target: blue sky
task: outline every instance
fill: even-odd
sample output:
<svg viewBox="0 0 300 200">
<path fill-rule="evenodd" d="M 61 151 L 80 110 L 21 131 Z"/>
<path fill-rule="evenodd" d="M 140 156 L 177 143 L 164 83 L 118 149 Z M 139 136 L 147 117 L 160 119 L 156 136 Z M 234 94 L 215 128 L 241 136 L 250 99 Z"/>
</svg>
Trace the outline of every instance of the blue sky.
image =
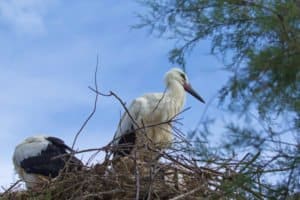
<svg viewBox="0 0 300 200">
<path fill-rule="evenodd" d="M 128 103 L 134 98 L 148 92 L 164 91 L 163 78 L 165 72 L 174 66 L 168 62 L 168 51 L 174 46 L 174 41 L 156 38 L 149 35 L 146 30 L 133 30 L 129 27 L 138 22 L 134 12 L 142 12 L 142 8 L 133 1 L 126 0 L 120 1 L 99 1 L 95 0 L 83 1 L 39 0 L 1 0 L 0 5 L 0 86 L 1 93 L 0 102 L 1 107 L 0 116 L 0 144 L 1 148 L 0 165 L 0 186 L 6 187 L 18 179 L 14 173 L 11 159 L 14 147 L 26 137 L 41 134 L 56 136 L 64 139 L 67 144 L 71 144 L 75 134 L 92 109 L 94 99 L 94 95 L 87 87 L 92 84 L 97 54 L 99 54 L 100 66 L 98 77 L 100 90 L 104 92 L 112 90 Z M 187 65 L 188 76 L 193 86 L 207 102 L 226 81 L 227 74 L 221 70 L 222 64 L 209 54 L 209 42 L 203 40 L 190 56 Z M 76 148 L 81 149 L 103 146 L 111 140 L 119 120 L 122 107 L 114 98 L 108 98 L 100 97 L 96 113 L 79 138 Z M 183 131 L 188 131 L 195 127 L 206 106 L 188 96 L 186 106 L 193 107 L 183 115 Z M 210 113 L 217 113 L 214 104 L 210 108 Z M 84 160 L 88 157 L 83 155 Z"/>
</svg>

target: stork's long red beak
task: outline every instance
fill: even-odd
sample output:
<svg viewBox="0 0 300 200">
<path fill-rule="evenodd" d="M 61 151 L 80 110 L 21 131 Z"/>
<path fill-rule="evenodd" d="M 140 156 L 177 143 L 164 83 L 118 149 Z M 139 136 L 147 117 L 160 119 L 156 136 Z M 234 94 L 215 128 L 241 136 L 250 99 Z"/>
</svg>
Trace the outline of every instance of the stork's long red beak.
<svg viewBox="0 0 300 200">
<path fill-rule="evenodd" d="M 205 102 L 201 96 L 194 90 L 190 84 L 186 83 L 185 82 L 183 86 L 185 90 L 197 99 L 203 103 L 205 103 Z"/>
</svg>

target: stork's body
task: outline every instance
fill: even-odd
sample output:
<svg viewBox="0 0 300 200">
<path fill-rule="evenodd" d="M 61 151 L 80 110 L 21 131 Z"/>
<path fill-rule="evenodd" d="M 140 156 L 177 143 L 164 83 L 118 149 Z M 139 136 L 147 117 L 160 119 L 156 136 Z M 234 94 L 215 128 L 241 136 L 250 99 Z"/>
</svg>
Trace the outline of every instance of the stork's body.
<svg viewBox="0 0 300 200">
<path fill-rule="evenodd" d="M 157 147 L 161 149 L 167 148 L 171 145 L 173 137 L 171 123 L 169 123 L 181 110 L 185 102 L 185 91 L 189 92 L 198 99 L 204 103 L 203 99 L 192 89 L 184 72 L 177 68 L 173 68 L 165 75 L 166 91 L 163 93 L 149 93 L 135 99 L 128 108 L 129 113 L 125 112 L 120 121 L 114 139 L 114 144 L 119 146 L 125 144 L 136 146 L 142 146 L 150 143 L 145 142 L 145 138 Z M 116 152 L 117 155 L 126 155 L 130 153 L 133 147 L 130 147 Z"/>
<path fill-rule="evenodd" d="M 43 185 L 42 183 L 50 178 L 54 178 L 58 176 L 59 172 L 64 168 L 67 162 L 69 162 L 69 168 L 75 169 L 73 168 L 79 169 L 82 165 L 81 161 L 76 158 L 69 153 L 73 150 L 65 144 L 61 139 L 55 137 L 37 136 L 26 138 L 23 142 L 16 146 L 13 157 L 13 163 L 16 171 L 21 179 L 26 183 L 26 187 L 30 189 L 35 189 L 40 187 Z"/>
</svg>

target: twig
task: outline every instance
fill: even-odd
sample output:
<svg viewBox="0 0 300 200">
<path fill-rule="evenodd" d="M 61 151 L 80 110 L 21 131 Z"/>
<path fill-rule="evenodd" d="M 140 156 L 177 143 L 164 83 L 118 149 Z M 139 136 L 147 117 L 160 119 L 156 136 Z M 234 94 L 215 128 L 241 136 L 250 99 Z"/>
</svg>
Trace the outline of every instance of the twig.
<svg viewBox="0 0 300 200">
<path fill-rule="evenodd" d="M 250 188 L 246 187 L 248 186 L 242 185 L 241 184 L 241 188 L 246 191 L 254 195 L 257 199 L 261 200 L 265 199 L 262 197 L 262 194 L 260 194 L 254 191 Z"/>
<path fill-rule="evenodd" d="M 13 184 L 0 195 L 0 197 L 3 197 L 9 192 L 17 185 L 21 182 L 23 181 L 21 180 L 16 181 L 14 184 Z"/>
<path fill-rule="evenodd" d="M 140 176 L 138 167 L 137 162 L 137 151 L 135 151 L 135 157 L 134 161 L 135 167 L 135 171 L 136 187 L 136 200 L 139 200 L 140 188 Z"/>
<path fill-rule="evenodd" d="M 246 162 L 245 166 L 242 167 L 239 171 L 239 173 L 241 173 L 248 168 L 249 165 L 256 161 L 258 157 L 259 157 L 261 152 L 259 150 L 253 157 L 250 161 Z"/>
<path fill-rule="evenodd" d="M 199 121 L 197 122 L 196 126 L 192 132 L 194 132 L 198 131 L 201 124 L 203 123 L 204 119 L 205 116 L 213 101 L 218 97 L 219 93 L 218 91 L 217 93 L 212 96 L 206 104 L 206 105 L 202 114 Z"/>
<path fill-rule="evenodd" d="M 89 199 L 93 197 L 99 197 L 106 194 L 113 194 L 118 193 L 123 191 L 119 189 L 112 189 L 114 190 L 105 191 L 96 193 L 88 194 L 82 197 L 83 198 L 77 198 L 80 199 Z"/>
<path fill-rule="evenodd" d="M 201 189 L 202 186 L 200 186 L 190 191 L 183 194 L 177 196 L 169 200 L 175 200 L 186 199 L 187 196 L 188 198 L 188 196 L 193 194 Z"/>
<path fill-rule="evenodd" d="M 96 111 L 97 107 L 98 95 L 99 95 L 97 92 L 95 97 L 93 109 L 92 111 L 79 130 L 76 134 L 72 144 L 72 148 L 73 150 L 76 143 L 78 137 L 89 121 L 92 117 Z M 98 69 L 98 54 L 97 56 L 96 67 L 94 75 L 94 85 L 97 91 L 98 91 L 97 75 Z"/>
<path fill-rule="evenodd" d="M 116 98 L 121 104 L 132 121 L 137 128 L 139 128 L 139 126 L 136 121 L 132 116 L 127 107 L 126 108 L 126 103 L 122 101 L 122 100 L 119 96 L 114 93 L 115 92 L 110 91 L 110 94 Z"/>
<path fill-rule="evenodd" d="M 166 87 L 161 98 L 159 100 L 157 104 L 153 110 L 152 112 L 153 114 L 158 107 L 161 102 L 165 96 L 167 89 L 167 87 Z"/>
<path fill-rule="evenodd" d="M 158 123 L 152 124 L 145 126 L 143 126 L 139 128 L 137 128 L 134 130 L 132 131 L 137 131 L 142 129 L 146 129 L 149 128 L 154 127 L 165 124 L 169 124 L 173 122 L 176 122 L 176 119 L 175 118 L 182 113 L 185 112 L 191 108 L 189 107 L 185 109 L 175 115 L 168 120 Z"/>
<path fill-rule="evenodd" d="M 241 164 L 245 162 L 244 161 L 252 154 L 248 153 L 236 164 L 235 165 L 234 170 L 236 171 Z"/>
<path fill-rule="evenodd" d="M 88 88 L 97 94 L 103 96 L 112 96 L 116 98 L 120 103 L 125 110 L 128 115 L 136 127 L 139 128 L 139 126 L 132 116 L 127 107 L 126 108 L 126 103 L 116 94 L 112 91 L 109 92 L 109 94 L 105 94 L 98 91 L 97 88 L 95 89 L 89 86 Z"/>
</svg>

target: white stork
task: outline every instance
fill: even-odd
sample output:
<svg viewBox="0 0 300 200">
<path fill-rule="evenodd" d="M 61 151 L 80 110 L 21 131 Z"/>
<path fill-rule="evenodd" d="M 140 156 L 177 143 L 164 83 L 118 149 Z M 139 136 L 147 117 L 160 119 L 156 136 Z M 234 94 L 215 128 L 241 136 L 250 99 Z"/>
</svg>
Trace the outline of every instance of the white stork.
<svg viewBox="0 0 300 200">
<path fill-rule="evenodd" d="M 82 162 L 75 157 L 71 155 L 72 149 L 65 144 L 63 140 L 55 137 L 39 136 L 35 136 L 27 138 L 22 142 L 16 146 L 13 156 L 13 162 L 15 169 L 21 180 L 25 182 L 27 189 L 36 189 L 41 187 L 45 181 L 58 176 L 61 170 L 65 169 L 67 162 L 68 164 L 67 168 L 71 170 L 79 170 L 83 166 Z"/>
<path fill-rule="evenodd" d="M 186 96 L 185 90 L 190 93 L 190 94 L 203 103 L 205 103 L 201 96 L 196 93 L 191 86 L 185 73 L 180 68 L 173 68 L 166 73 L 165 78 L 166 89 L 164 93 L 149 93 L 135 99 L 128 108 L 129 114 L 125 111 L 120 121 L 114 137 L 113 144 L 116 148 L 114 155 L 117 156 L 125 156 L 131 153 L 132 149 L 138 145 L 141 146 L 145 145 L 145 140 L 141 139 L 144 135 L 158 148 L 162 149 L 170 147 L 173 137 L 171 123 L 164 123 L 174 118 L 181 110 L 184 104 Z"/>
</svg>

